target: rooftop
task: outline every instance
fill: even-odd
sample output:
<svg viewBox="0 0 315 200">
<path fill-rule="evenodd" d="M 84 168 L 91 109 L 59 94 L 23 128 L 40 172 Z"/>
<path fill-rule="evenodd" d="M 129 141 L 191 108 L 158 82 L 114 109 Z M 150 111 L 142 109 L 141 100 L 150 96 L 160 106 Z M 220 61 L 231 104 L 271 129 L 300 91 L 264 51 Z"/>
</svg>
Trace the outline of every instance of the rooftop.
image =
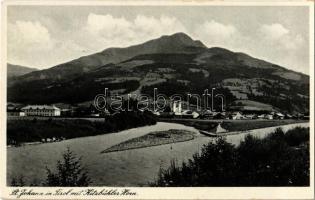
<svg viewBox="0 0 315 200">
<path fill-rule="evenodd" d="M 29 105 L 24 107 L 23 106 L 22 110 L 30 110 L 30 109 L 34 110 L 38 109 L 39 110 L 60 110 L 60 109 L 53 105 Z"/>
</svg>

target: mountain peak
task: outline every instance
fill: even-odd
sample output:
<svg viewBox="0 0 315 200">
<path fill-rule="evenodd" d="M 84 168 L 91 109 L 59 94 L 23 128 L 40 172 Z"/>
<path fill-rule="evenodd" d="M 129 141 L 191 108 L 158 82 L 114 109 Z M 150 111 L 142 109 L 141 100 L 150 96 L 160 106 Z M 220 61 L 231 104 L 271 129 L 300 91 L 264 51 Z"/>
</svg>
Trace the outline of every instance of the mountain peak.
<svg viewBox="0 0 315 200">
<path fill-rule="evenodd" d="M 131 46 L 124 48 L 109 48 L 102 51 L 101 54 L 102 56 L 108 58 L 104 60 L 114 63 L 118 63 L 131 58 L 137 55 L 146 54 L 156 54 L 175 53 L 179 53 L 190 54 L 199 53 L 207 49 L 207 48 L 203 43 L 198 40 L 194 40 L 186 34 L 182 32 L 178 32 L 171 35 L 164 35 L 158 38 L 150 40 L 146 42 L 136 45 Z"/>
<path fill-rule="evenodd" d="M 155 40 L 167 40 L 167 42 L 172 42 L 172 41 L 178 44 L 194 47 L 207 48 L 201 41 L 197 40 L 193 40 L 190 36 L 185 33 L 182 32 L 178 32 L 171 35 L 165 35 Z"/>
<path fill-rule="evenodd" d="M 193 40 L 191 37 L 183 32 L 179 32 L 175 33 L 171 35 L 167 36 L 169 37 L 173 37 L 187 39 Z"/>
</svg>

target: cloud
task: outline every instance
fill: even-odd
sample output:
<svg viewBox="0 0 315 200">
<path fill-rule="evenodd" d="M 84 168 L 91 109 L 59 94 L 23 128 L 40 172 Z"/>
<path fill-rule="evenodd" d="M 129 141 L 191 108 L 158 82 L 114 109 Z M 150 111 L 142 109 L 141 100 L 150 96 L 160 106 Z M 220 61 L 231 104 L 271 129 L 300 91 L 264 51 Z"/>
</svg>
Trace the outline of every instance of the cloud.
<svg viewBox="0 0 315 200">
<path fill-rule="evenodd" d="M 116 35 L 122 34 L 126 31 L 130 30 L 132 24 L 124 18 L 114 18 L 113 16 L 109 15 L 98 15 L 92 13 L 88 15 L 87 22 L 86 30 L 90 32 L 92 34 L 100 34 L 104 36 L 102 37 L 112 37 Z"/>
<path fill-rule="evenodd" d="M 174 17 L 164 16 L 163 15 L 159 18 L 149 17 L 147 17 L 143 15 L 138 15 L 135 19 L 133 23 L 134 27 L 134 31 L 143 35 L 149 36 L 152 35 L 156 36 L 160 36 L 164 34 L 170 34 L 178 32 L 185 32 L 186 28 L 182 25 L 183 24 Z"/>
<path fill-rule="evenodd" d="M 273 40 L 275 40 L 279 39 L 285 35 L 287 35 L 289 32 L 290 31 L 283 26 L 283 25 L 277 23 L 273 23 L 275 24 L 267 25 L 265 24 L 261 26 L 259 31 L 261 32 L 264 37 L 269 38 Z"/>
<path fill-rule="evenodd" d="M 197 26 L 195 34 L 199 34 L 204 35 L 211 38 L 211 40 L 220 42 L 220 41 L 231 38 L 232 37 L 237 33 L 237 29 L 234 26 L 230 25 L 225 25 L 217 22 L 213 20 L 209 21 L 211 22 L 207 21 L 203 23 L 198 26 Z"/>
<path fill-rule="evenodd" d="M 63 40 L 61 41 L 56 38 L 52 37 L 47 27 L 46 27 L 37 21 L 17 21 L 14 23 L 8 23 L 8 62 L 33 67 L 41 68 L 45 68 L 50 67 L 63 62 L 69 61 L 69 59 L 78 57 L 82 55 L 82 47 L 77 44 L 68 37 L 67 40 Z"/>
<path fill-rule="evenodd" d="M 229 24 L 225 24 L 212 20 L 210 21 L 206 21 L 200 24 L 196 24 L 193 32 L 192 35 L 196 38 L 200 40 L 204 43 L 209 47 L 219 46 L 221 47 L 228 48 L 232 50 L 238 50 L 236 51 L 244 50 L 242 43 L 243 42 L 249 39 L 245 37 L 244 37 L 240 31 L 234 26 Z"/>
<path fill-rule="evenodd" d="M 300 48 L 302 46 L 305 41 L 305 40 L 302 36 L 298 34 L 298 35 L 287 36 L 282 39 L 284 40 L 281 40 L 283 46 L 287 49 L 295 49 L 293 50 Z"/>
<path fill-rule="evenodd" d="M 8 31 L 9 62 L 41 68 L 45 68 L 74 59 L 84 55 L 95 53 L 110 47 L 124 47 L 141 43 L 165 35 L 172 34 L 178 32 L 188 32 L 183 25 L 177 18 L 163 15 L 159 17 L 155 17 L 142 15 L 138 15 L 131 19 L 127 19 L 124 17 L 115 17 L 111 15 L 100 15 L 91 13 L 86 16 L 86 21 L 75 28 L 75 30 L 62 30 L 56 35 L 52 36 L 47 28 L 38 21 L 17 21 L 13 24 L 9 24 Z"/>
<path fill-rule="evenodd" d="M 37 21 L 17 21 L 14 23 L 8 23 L 8 53 L 9 61 L 18 62 L 27 65 L 32 65 L 36 63 L 35 65 L 44 64 L 45 62 L 43 59 L 49 55 L 48 53 L 54 46 L 54 41 L 51 36 L 47 28 Z"/>
<path fill-rule="evenodd" d="M 17 22 L 13 24 L 9 24 L 8 35 L 9 47 L 13 48 L 17 50 L 23 48 L 28 49 L 35 46 L 39 49 L 47 49 L 52 47 L 52 40 L 50 35 L 48 29 L 38 22 L 24 21 L 15 21 Z"/>
<path fill-rule="evenodd" d="M 259 38 L 263 39 L 267 44 L 272 45 L 275 47 L 273 48 L 291 50 L 297 49 L 302 46 L 304 42 L 304 38 L 300 35 L 291 33 L 288 29 L 281 24 L 277 23 L 272 23 L 274 24 L 266 24 L 262 25 L 259 29 Z"/>
<path fill-rule="evenodd" d="M 302 48 L 305 47 L 306 40 L 301 34 L 295 34 L 283 25 L 278 23 L 264 24 L 259 25 L 257 30 L 254 29 L 252 33 L 245 32 L 241 29 L 239 29 L 235 26 L 218 22 L 214 20 L 196 24 L 193 34 L 194 38 L 199 39 L 209 47 L 219 46 L 234 51 L 247 53 L 255 57 L 261 58 L 266 60 L 289 68 L 295 70 L 307 69 L 304 63 L 303 59 L 306 60 L 308 56 Z"/>
<path fill-rule="evenodd" d="M 253 28 L 250 33 L 246 32 L 238 26 L 213 20 L 199 21 L 192 25 L 187 27 L 182 23 L 180 18 L 164 15 L 156 17 L 145 15 L 137 15 L 131 18 L 127 18 L 123 16 L 118 17 L 110 14 L 102 14 L 89 13 L 72 26 L 68 26 L 61 28 L 55 24 L 52 26 L 42 21 L 26 21 L 20 20 L 8 24 L 8 56 L 9 62 L 33 67 L 44 68 L 50 67 L 82 56 L 98 52 L 109 47 L 124 47 L 141 43 L 165 35 L 169 35 L 178 32 L 184 32 L 196 39 L 200 40 L 209 47 L 218 46 L 235 51 L 245 52 L 253 56 L 267 60 L 284 66 L 299 65 L 301 59 L 307 59 L 307 55 L 301 55 L 306 44 L 306 40 L 302 35 L 293 33 L 290 29 L 279 23 L 264 24 L 258 25 L 258 28 Z"/>
<path fill-rule="evenodd" d="M 159 17 L 159 18 L 141 15 L 137 15 L 133 20 L 128 20 L 123 17 L 114 17 L 111 15 L 99 15 L 92 13 L 90 13 L 87 18 L 86 26 L 84 27 L 82 31 L 89 35 L 93 37 L 94 43 L 98 43 L 97 48 L 98 50 L 103 49 L 106 47 L 120 46 L 119 47 L 132 45 L 147 41 L 156 37 L 160 37 L 161 35 L 170 34 L 182 31 L 186 31 L 185 27 L 176 18 L 167 16 L 163 16 Z M 88 40 L 84 39 L 86 36 L 84 33 L 83 37 L 80 37 L 81 45 L 85 46 L 90 49 L 91 47 Z"/>
</svg>

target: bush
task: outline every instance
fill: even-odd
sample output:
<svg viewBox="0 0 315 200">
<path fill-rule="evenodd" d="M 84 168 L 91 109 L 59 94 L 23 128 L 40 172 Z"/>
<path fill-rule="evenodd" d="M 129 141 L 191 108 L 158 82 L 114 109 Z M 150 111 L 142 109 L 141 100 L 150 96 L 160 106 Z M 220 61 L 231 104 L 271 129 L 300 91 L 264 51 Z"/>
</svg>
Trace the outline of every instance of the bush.
<svg viewBox="0 0 315 200">
<path fill-rule="evenodd" d="M 285 137 L 286 142 L 291 146 L 297 146 L 304 142 L 309 141 L 309 129 L 307 128 L 297 127 L 297 128 L 289 130 L 286 132 Z"/>
<path fill-rule="evenodd" d="M 10 186 L 17 187 L 22 187 L 26 185 L 25 182 L 24 177 L 22 176 L 17 177 L 19 178 L 13 177 L 11 181 Z"/>
</svg>

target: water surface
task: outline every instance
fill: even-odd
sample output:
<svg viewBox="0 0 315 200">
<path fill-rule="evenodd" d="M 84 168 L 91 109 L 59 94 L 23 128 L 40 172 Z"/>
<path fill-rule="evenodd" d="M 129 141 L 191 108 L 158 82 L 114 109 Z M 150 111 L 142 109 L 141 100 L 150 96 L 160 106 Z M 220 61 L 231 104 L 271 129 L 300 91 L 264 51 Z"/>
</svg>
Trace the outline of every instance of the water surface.
<svg viewBox="0 0 315 200">
<path fill-rule="evenodd" d="M 160 167 L 165 168 L 169 166 L 172 159 L 175 159 L 179 163 L 192 157 L 192 155 L 200 150 L 202 146 L 213 139 L 199 134 L 195 128 L 189 127 L 180 124 L 159 122 L 155 125 L 131 129 L 119 132 L 102 135 L 72 139 L 54 143 L 48 143 L 36 145 L 29 145 L 18 147 L 7 147 L 7 180 L 10 184 L 11 178 L 23 175 L 28 184 L 33 182 L 39 184 L 46 178 L 46 166 L 51 169 L 55 169 L 56 162 L 62 158 L 62 154 L 68 146 L 75 154 L 82 156 L 82 162 L 89 173 L 89 176 L 92 180 L 94 186 L 144 186 L 156 179 Z M 135 137 L 141 136 L 153 131 L 169 130 L 170 129 L 181 129 L 196 132 L 196 138 L 189 141 L 131 150 L 101 154 L 100 152 L 114 145 Z M 235 135 L 227 136 L 227 141 L 237 145 L 248 133 L 259 137 L 263 137 L 267 134 L 275 130 L 276 127 L 269 127 Z M 309 123 L 302 123 L 300 124 L 293 124 L 281 126 L 285 131 L 297 126 L 308 127 Z"/>
</svg>

